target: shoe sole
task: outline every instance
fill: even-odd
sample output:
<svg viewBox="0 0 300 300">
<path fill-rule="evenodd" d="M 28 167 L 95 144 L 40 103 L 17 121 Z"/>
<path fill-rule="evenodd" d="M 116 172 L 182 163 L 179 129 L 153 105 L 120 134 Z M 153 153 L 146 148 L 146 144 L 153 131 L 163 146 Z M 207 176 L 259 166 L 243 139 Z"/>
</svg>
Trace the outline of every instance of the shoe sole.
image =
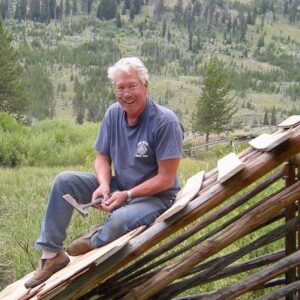
<svg viewBox="0 0 300 300">
<path fill-rule="evenodd" d="M 35 287 L 42 283 L 51 277 L 52 275 L 60 270 L 66 266 L 70 261 L 70 259 L 67 259 L 66 261 L 56 266 L 56 268 L 49 274 L 46 275 L 48 276 L 45 276 L 38 281 L 37 281 L 33 284 L 29 285 L 31 284 L 26 284 L 26 283 L 24 284 L 27 289 Z"/>
</svg>

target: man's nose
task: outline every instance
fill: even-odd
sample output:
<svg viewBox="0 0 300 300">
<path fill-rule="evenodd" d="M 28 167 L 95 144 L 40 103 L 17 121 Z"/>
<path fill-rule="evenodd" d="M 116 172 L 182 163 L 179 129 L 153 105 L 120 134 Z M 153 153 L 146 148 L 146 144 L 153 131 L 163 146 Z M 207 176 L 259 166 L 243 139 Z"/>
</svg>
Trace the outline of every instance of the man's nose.
<svg viewBox="0 0 300 300">
<path fill-rule="evenodd" d="M 123 95 L 131 95 L 132 93 L 132 89 L 130 88 L 124 88 Z"/>
</svg>

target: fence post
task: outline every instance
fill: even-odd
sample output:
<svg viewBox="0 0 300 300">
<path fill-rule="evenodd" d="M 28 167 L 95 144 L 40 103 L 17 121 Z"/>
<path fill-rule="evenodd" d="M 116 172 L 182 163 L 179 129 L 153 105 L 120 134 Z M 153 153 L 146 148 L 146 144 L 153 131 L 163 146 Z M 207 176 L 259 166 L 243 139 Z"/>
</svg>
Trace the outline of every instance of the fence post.
<svg viewBox="0 0 300 300">
<path fill-rule="evenodd" d="M 296 252 L 296 230 L 292 229 L 293 230 L 289 230 L 286 232 L 285 241 L 285 255 L 287 256 L 295 252 Z M 285 186 L 286 188 L 294 184 L 296 181 L 295 165 L 293 163 L 289 162 L 284 166 L 283 172 L 284 176 L 283 177 L 285 181 Z M 287 222 L 292 219 L 296 216 L 296 205 L 297 204 L 293 203 L 286 207 L 285 216 L 285 222 Z M 285 275 L 286 285 L 296 281 L 296 268 L 289 270 Z M 295 300 L 294 293 L 292 293 L 286 296 L 286 300 Z"/>
</svg>

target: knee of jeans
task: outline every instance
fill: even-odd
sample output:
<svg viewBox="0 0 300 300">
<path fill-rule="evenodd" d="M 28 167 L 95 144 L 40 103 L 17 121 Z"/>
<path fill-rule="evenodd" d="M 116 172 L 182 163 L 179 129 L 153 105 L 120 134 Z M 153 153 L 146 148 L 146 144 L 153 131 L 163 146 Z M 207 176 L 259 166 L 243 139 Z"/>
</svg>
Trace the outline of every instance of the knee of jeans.
<svg viewBox="0 0 300 300">
<path fill-rule="evenodd" d="M 69 183 L 73 181 L 75 177 L 74 178 L 74 173 L 70 171 L 65 171 L 63 172 L 62 172 L 57 175 L 56 176 L 54 182 L 55 185 L 59 185 Z"/>
<path fill-rule="evenodd" d="M 109 219 L 109 227 L 112 232 L 117 233 L 124 234 L 124 233 L 129 231 L 129 226 L 128 221 L 129 221 L 126 213 L 127 212 L 115 210 L 110 216 Z"/>
</svg>

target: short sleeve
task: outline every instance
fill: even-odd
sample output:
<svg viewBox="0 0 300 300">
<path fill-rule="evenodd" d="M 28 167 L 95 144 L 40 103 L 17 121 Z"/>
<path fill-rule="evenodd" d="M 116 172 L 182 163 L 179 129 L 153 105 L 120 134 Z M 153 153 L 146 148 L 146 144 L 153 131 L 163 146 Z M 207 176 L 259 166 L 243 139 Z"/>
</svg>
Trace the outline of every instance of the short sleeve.
<svg viewBox="0 0 300 300">
<path fill-rule="evenodd" d="M 158 130 L 156 134 L 155 141 L 155 149 L 157 161 L 177 158 L 182 158 L 183 138 L 183 131 L 182 127 L 179 122 L 175 121 L 169 121 L 161 126 Z"/>
<path fill-rule="evenodd" d="M 100 127 L 97 138 L 96 139 L 94 147 L 96 151 L 100 153 L 105 155 L 110 156 L 110 133 L 109 118 L 107 114 L 103 119 L 103 120 Z"/>
</svg>

